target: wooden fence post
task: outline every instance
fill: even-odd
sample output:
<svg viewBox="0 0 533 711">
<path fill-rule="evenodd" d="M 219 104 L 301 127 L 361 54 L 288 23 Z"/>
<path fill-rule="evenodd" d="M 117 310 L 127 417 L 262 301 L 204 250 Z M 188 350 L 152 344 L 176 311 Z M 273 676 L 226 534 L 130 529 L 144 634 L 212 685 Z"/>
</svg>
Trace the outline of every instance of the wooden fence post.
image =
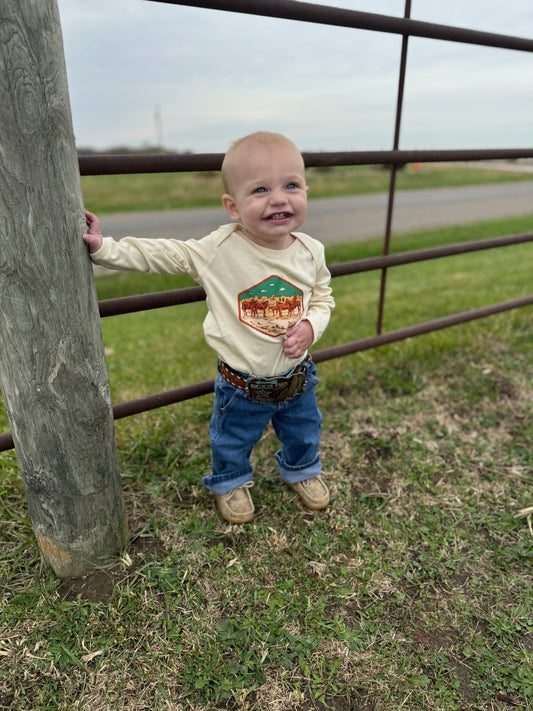
<svg viewBox="0 0 533 711">
<path fill-rule="evenodd" d="M 127 541 L 127 528 L 116 449 L 110 396 L 92 268 L 82 237 L 84 230 L 83 205 L 70 109 L 59 14 L 56 0 L 1 0 L 0 11 L 0 383 L 12 431 L 31 518 L 40 549 L 59 577 L 80 576 L 107 556 L 117 554 Z"/>
</svg>

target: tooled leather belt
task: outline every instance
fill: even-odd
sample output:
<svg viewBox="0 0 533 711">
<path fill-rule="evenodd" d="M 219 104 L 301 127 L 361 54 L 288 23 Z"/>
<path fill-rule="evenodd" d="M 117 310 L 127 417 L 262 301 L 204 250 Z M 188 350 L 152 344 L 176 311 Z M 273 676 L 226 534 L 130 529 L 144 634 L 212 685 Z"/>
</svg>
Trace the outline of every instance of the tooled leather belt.
<svg viewBox="0 0 533 711">
<path fill-rule="evenodd" d="M 258 377 L 254 376 L 244 377 L 220 360 L 218 365 L 220 373 L 227 382 L 246 393 L 246 398 L 254 402 L 275 403 L 293 399 L 302 393 L 306 386 L 306 374 L 307 368 L 311 362 L 311 357 L 309 354 L 304 361 L 295 367 L 293 371 L 286 376 Z"/>
</svg>

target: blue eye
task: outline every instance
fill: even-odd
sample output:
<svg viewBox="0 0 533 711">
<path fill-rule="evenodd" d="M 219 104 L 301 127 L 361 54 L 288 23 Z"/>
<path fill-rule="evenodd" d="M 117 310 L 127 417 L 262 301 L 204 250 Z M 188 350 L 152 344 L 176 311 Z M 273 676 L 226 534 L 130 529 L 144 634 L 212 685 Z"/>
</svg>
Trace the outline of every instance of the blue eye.
<svg viewBox="0 0 533 711">
<path fill-rule="evenodd" d="M 299 186 L 295 183 L 289 183 L 286 187 L 286 189 L 291 190 L 297 189 L 298 187 Z"/>
<path fill-rule="evenodd" d="M 255 193 L 263 193 L 267 192 L 267 189 L 263 187 L 259 187 L 254 190 Z"/>
</svg>

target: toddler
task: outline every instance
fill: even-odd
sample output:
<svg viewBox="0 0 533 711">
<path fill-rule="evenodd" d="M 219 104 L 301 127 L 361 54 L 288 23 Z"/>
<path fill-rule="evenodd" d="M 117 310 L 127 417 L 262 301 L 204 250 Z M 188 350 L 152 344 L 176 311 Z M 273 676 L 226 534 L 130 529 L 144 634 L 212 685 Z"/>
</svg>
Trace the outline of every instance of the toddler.
<svg viewBox="0 0 533 711">
<path fill-rule="evenodd" d="M 204 485 L 213 493 L 221 516 L 231 523 L 245 523 L 254 519 L 254 506 L 250 491 L 252 480 L 251 451 L 270 421 L 282 446 L 276 456 L 280 476 L 308 508 L 316 510 L 326 507 L 331 497 L 321 474 L 321 462 L 318 451 L 322 418 L 315 398 L 316 368 L 307 351 L 323 334 L 334 306 L 322 243 L 298 231 L 307 216 L 307 188 L 303 158 L 294 144 L 281 134 L 261 132 L 240 138 L 227 150 L 222 167 L 224 191 L 221 202 L 232 221 L 200 240 L 122 238 L 119 242 L 102 237 L 98 218 L 86 210 L 87 234 L 83 235 L 94 262 L 112 269 L 162 273 L 188 273 L 205 289 L 208 311 L 203 326 L 206 340 L 218 356 L 214 409 L 209 428 L 212 453 L 212 472 L 204 478 Z"/>
</svg>

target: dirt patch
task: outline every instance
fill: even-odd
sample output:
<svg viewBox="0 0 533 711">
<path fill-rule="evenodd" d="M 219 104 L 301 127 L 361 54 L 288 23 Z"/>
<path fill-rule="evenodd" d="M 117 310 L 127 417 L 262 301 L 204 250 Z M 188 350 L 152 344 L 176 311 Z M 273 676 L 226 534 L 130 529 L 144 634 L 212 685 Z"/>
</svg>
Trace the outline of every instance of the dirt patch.
<svg viewBox="0 0 533 711">
<path fill-rule="evenodd" d="M 79 578 L 69 578 L 62 581 L 59 587 L 59 593 L 64 601 L 73 601 L 80 597 L 91 602 L 97 602 L 108 603 L 111 598 L 116 587 L 121 585 L 146 563 L 147 558 L 154 557 L 166 552 L 164 546 L 160 540 L 154 537 L 145 538 L 140 537 L 131 543 L 128 553 L 131 564 L 126 565 L 121 561 L 109 568 L 96 570 Z"/>
</svg>

